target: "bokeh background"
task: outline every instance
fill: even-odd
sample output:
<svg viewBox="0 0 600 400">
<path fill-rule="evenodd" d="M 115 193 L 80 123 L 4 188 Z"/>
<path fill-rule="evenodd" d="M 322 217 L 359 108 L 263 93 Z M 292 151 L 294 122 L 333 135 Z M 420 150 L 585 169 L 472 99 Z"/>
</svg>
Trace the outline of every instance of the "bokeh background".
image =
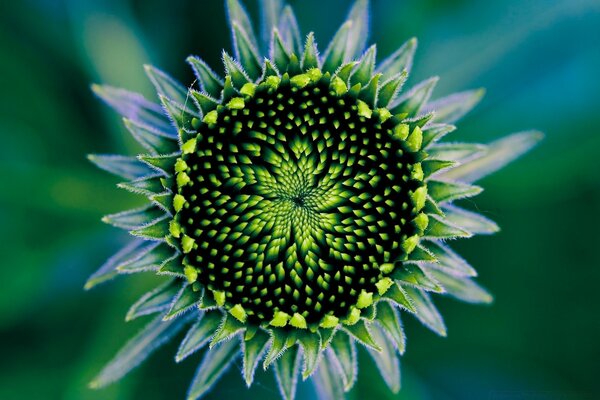
<svg viewBox="0 0 600 400">
<path fill-rule="evenodd" d="M 354 399 L 458 400 L 467 399 L 597 399 L 600 349 L 598 285 L 600 278 L 600 129 L 600 2 L 596 0 L 372 0 L 372 41 L 379 43 L 380 55 L 387 54 L 413 35 L 420 40 L 411 84 L 431 75 L 441 75 L 437 96 L 468 88 L 487 87 L 487 97 L 462 123 L 451 139 L 487 142 L 514 131 L 535 128 L 546 132 L 545 142 L 524 158 L 482 182 L 487 190 L 470 205 L 502 225 L 501 234 L 455 243 L 459 250 L 480 272 L 480 282 L 495 294 L 495 304 L 485 307 L 462 304 L 445 298 L 438 301 L 449 329 L 449 338 L 438 338 L 409 317 L 404 318 L 409 348 L 402 361 L 403 389 L 397 396 L 389 393 L 371 362 L 362 356 L 358 383 L 350 396 Z M 116 179 L 97 170 L 84 159 L 87 153 L 139 151 L 120 124 L 119 118 L 92 96 L 90 82 L 102 82 L 139 91 L 153 98 L 141 64 L 153 63 L 188 84 L 194 79 L 183 59 L 196 53 L 218 69 L 221 48 L 231 49 L 222 0 L 25 0 L 0 2 L 0 399 L 182 399 L 199 357 L 193 357 L 178 366 L 172 360 L 176 345 L 167 346 L 119 383 L 100 391 L 89 391 L 85 385 L 129 336 L 137 331 L 146 321 L 123 322 L 128 305 L 159 280 L 151 276 L 124 277 L 86 293 L 83 288 L 86 277 L 126 239 L 123 234 L 99 222 L 102 215 L 137 205 L 142 200 L 115 188 Z M 322 49 L 343 19 L 350 1 L 293 0 L 303 31 L 315 30 Z M 246 392 L 237 367 L 233 367 L 207 398 L 278 399 L 271 374 L 259 374 L 256 387 Z M 310 386 L 301 385 L 299 399 L 312 399 Z M 251 12 L 257 16 L 257 1 L 247 0 Z"/>
</svg>

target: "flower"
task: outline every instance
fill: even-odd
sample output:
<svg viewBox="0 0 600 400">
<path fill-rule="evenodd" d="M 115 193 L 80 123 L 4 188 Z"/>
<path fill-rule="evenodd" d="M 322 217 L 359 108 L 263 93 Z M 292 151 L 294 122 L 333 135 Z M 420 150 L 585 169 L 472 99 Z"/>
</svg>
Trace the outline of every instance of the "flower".
<svg viewBox="0 0 600 400">
<path fill-rule="evenodd" d="M 429 295 L 442 292 L 469 302 L 490 302 L 492 297 L 472 280 L 476 271 L 448 247 L 446 240 L 496 232 L 496 224 L 480 215 L 454 205 L 454 201 L 475 196 L 483 190 L 472 183 L 508 163 L 532 147 L 541 136 L 533 131 L 516 134 L 487 145 L 438 142 L 456 128 L 452 125 L 481 99 L 482 90 L 464 92 L 428 102 L 438 78 L 428 79 L 402 94 L 417 43 L 412 38 L 377 66 L 375 44 L 365 50 L 368 29 L 367 0 L 358 0 L 321 56 L 312 32 L 303 41 L 292 9 L 274 0 L 263 0 L 265 41 L 258 41 L 248 15 L 237 0 L 227 2 L 236 58 L 223 51 L 224 80 L 197 56 L 188 58 L 201 89 L 187 88 L 153 66 L 145 69 L 159 96 L 161 106 L 140 95 L 111 87 L 93 86 L 95 93 L 124 117 L 125 126 L 148 153 L 133 157 L 106 155 L 89 156 L 96 165 L 127 180 L 120 187 L 148 198 L 148 206 L 104 217 L 105 222 L 129 231 L 137 238 L 108 261 L 87 283 L 88 288 L 121 273 L 153 271 L 168 278 L 164 284 L 141 297 L 128 311 L 127 320 L 150 314 L 159 315 L 128 343 L 91 384 L 99 388 L 123 376 L 182 329 L 191 325 L 175 357 L 178 362 L 208 345 L 189 392 L 189 399 L 199 399 L 241 353 L 245 383 L 251 386 L 258 363 L 274 370 L 283 398 L 293 399 L 299 373 L 336 398 L 352 387 L 356 377 L 356 343 L 366 346 L 391 390 L 399 390 L 399 357 L 406 345 L 399 315 L 407 311 L 439 335 L 446 335 L 445 326 Z"/>
</svg>

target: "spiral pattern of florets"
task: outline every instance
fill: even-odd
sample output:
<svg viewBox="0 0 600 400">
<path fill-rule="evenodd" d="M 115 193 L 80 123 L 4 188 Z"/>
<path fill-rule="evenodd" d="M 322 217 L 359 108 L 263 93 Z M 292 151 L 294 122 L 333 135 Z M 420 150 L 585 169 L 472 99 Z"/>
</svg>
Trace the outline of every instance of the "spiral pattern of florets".
<svg viewBox="0 0 600 400">
<path fill-rule="evenodd" d="M 314 70 L 307 74 L 268 78 L 257 85 L 248 85 L 242 93 L 206 116 L 193 137 L 182 146 L 183 154 L 175 164 L 177 188 L 174 204 L 177 213 L 171 227 L 172 234 L 180 241 L 188 278 L 210 291 L 218 304 L 225 305 L 238 320 L 266 321 L 276 326 L 292 325 L 299 328 L 334 325 L 339 321 L 351 324 L 357 320 L 361 309 L 371 306 L 374 298 L 384 293 L 392 282 L 388 276 L 395 263 L 406 257 L 423 231 L 417 222 L 423 204 L 415 194 L 425 190 L 420 162 L 424 155 L 407 141 L 408 125 L 399 124 L 385 108 L 372 110 L 352 92 L 339 89 L 329 75 Z"/>
</svg>

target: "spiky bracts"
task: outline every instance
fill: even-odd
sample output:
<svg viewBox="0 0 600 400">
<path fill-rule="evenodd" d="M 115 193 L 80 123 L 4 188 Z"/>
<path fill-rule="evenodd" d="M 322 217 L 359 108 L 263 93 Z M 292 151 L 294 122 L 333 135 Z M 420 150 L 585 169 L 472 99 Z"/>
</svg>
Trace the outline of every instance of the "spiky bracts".
<svg viewBox="0 0 600 400">
<path fill-rule="evenodd" d="M 189 57 L 201 90 L 188 89 L 152 66 L 145 69 L 159 95 L 162 107 L 134 93 L 108 87 L 93 87 L 97 94 L 124 116 L 127 129 L 149 152 L 134 158 L 119 156 L 90 156 L 97 165 L 128 180 L 118 186 L 149 198 L 149 206 L 105 217 L 104 221 L 127 230 L 139 238 L 111 258 L 88 282 L 87 288 L 121 273 L 148 271 L 171 276 L 170 280 L 132 305 L 126 319 L 156 313 L 160 315 L 126 346 L 92 383 L 99 387 L 119 378 L 189 323 L 193 323 L 175 356 L 178 362 L 209 344 L 189 393 L 190 400 L 201 397 L 242 350 L 244 378 L 249 386 L 260 360 L 265 369 L 272 364 L 284 398 L 293 399 L 299 369 L 305 379 L 311 376 L 319 388 L 341 393 L 350 389 L 356 377 L 356 342 L 366 346 L 391 390 L 399 390 L 399 364 L 397 356 L 405 351 L 399 310 L 410 312 L 438 334 L 445 335 L 444 324 L 428 293 L 446 293 L 469 302 L 490 302 L 491 296 L 471 280 L 476 272 L 443 242 L 448 239 L 495 232 L 498 227 L 486 218 L 451 204 L 456 200 L 477 195 L 482 189 L 472 183 L 527 151 L 537 141 L 539 133 L 520 133 L 486 146 L 461 143 L 441 144 L 438 139 L 455 129 L 451 124 L 471 109 L 480 99 L 482 91 L 463 92 L 429 103 L 437 79 L 427 80 L 400 94 L 411 67 L 416 41 L 410 40 L 377 67 L 375 45 L 364 51 L 368 29 L 367 0 L 358 0 L 322 56 L 311 32 L 303 42 L 292 9 L 274 0 L 263 0 L 265 42 L 258 42 L 248 16 L 237 0 L 227 1 L 236 59 L 224 52 L 225 79 L 218 76 L 200 58 Z M 261 48 L 269 53 L 261 59 Z"/>
</svg>

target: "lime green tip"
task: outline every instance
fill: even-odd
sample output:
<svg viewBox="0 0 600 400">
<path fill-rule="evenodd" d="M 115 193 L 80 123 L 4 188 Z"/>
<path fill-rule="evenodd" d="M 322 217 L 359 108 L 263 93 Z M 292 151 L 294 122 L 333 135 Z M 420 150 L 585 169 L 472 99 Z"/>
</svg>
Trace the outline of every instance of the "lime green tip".
<svg viewBox="0 0 600 400">
<path fill-rule="evenodd" d="M 287 325 L 288 321 L 290 318 L 289 314 L 286 313 L 281 311 L 276 311 L 274 314 L 273 318 L 270 322 L 270 325 L 276 327 L 283 327 Z"/>
<path fill-rule="evenodd" d="M 181 227 L 177 221 L 175 220 L 171 220 L 169 224 L 169 229 L 170 233 L 173 237 L 178 238 L 181 236 Z"/>
<path fill-rule="evenodd" d="M 295 76 L 290 79 L 291 84 L 301 89 L 308 85 L 311 81 L 311 79 L 309 75 L 305 74 L 301 74 Z"/>
<path fill-rule="evenodd" d="M 294 314 L 289 321 L 291 326 L 301 329 L 305 329 L 307 328 L 307 324 L 305 319 L 302 315 L 298 313 L 294 313 Z"/>
<path fill-rule="evenodd" d="M 358 105 L 358 115 L 369 119 L 370 118 L 372 117 L 372 112 L 373 112 L 369 106 L 364 101 L 360 100 L 359 99 L 357 103 Z"/>
<path fill-rule="evenodd" d="M 362 309 L 366 308 L 373 304 L 373 293 L 362 290 L 359 295 L 356 305 L 357 308 Z"/>
<path fill-rule="evenodd" d="M 408 137 L 409 133 L 409 126 L 406 124 L 400 124 L 394 127 L 394 135 L 397 139 L 404 140 Z"/>
<path fill-rule="evenodd" d="M 209 124 L 216 124 L 218 119 L 218 114 L 216 110 L 213 110 L 206 114 L 203 119 L 203 122 Z"/>
<path fill-rule="evenodd" d="M 198 274 L 197 270 L 193 267 L 188 265 L 185 265 L 184 269 L 184 273 L 189 283 L 193 283 L 197 280 Z"/>
<path fill-rule="evenodd" d="M 322 319 L 319 325 L 320 327 L 328 329 L 333 328 L 335 328 L 339 323 L 339 319 L 336 317 L 332 315 L 325 315 Z"/>
<path fill-rule="evenodd" d="M 393 285 L 394 283 L 392 279 L 388 277 L 384 277 L 375 284 L 378 290 L 379 295 L 381 296 L 385 294 Z"/>
<path fill-rule="evenodd" d="M 405 252 L 406 254 L 410 254 L 416 247 L 419 242 L 419 235 L 413 235 L 405 240 L 402 244 L 402 248 Z"/>
<path fill-rule="evenodd" d="M 176 194 L 173 198 L 173 206 L 175 211 L 178 212 L 182 209 L 186 201 L 184 197 L 182 195 L 178 194 Z"/>
<path fill-rule="evenodd" d="M 226 297 L 225 292 L 221 291 L 213 291 L 213 297 L 218 306 L 223 306 L 225 303 L 225 299 Z"/>
<path fill-rule="evenodd" d="M 421 149 L 423 138 L 422 132 L 420 128 L 421 127 L 416 126 L 406 140 L 407 147 L 410 151 L 415 152 Z"/>
<path fill-rule="evenodd" d="M 182 143 L 181 149 L 184 154 L 190 154 L 194 152 L 196 148 L 196 146 L 197 140 L 194 138 L 187 141 L 183 144 Z"/>
<path fill-rule="evenodd" d="M 239 97 L 234 97 L 227 103 L 226 107 L 230 109 L 242 109 L 245 107 L 245 103 L 243 98 Z"/>
<path fill-rule="evenodd" d="M 256 88 L 256 85 L 252 83 L 245 83 L 240 90 L 240 93 L 247 96 L 251 97 L 254 96 Z"/>
<path fill-rule="evenodd" d="M 426 201 L 427 193 L 427 189 L 424 185 L 415 190 L 410 196 L 413 201 L 415 210 L 420 211 L 424 206 Z"/>
<path fill-rule="evenodd" d="M 180 158 L 176 160 L 175 167 L 175 171 L 179 173 L 180 172 L 186 171 L 188 167 L 186 162 L 182 159 Z"/>
<path fill-rule="evenodd" d="M 347 90 L 347 86 L 342 79 L 336 76 L 331 83 L 331 87 L 335 93 L 339 96 L 340 96 L 346 93 L 348 89 Z"/>
<path fill-rule="evenodd" d="M 182 249 L 183 253 L 188 253 L 192 250 L 196 240 L 184 234 L 181 241 Z"/>
<path fill-rule="evenodd" d="M 348 325 L 354 325 L 359 321 L 361 313 L 359 309 L 353 306 L 351 308 L 347 318 L 344 322 Z"/>
<path fill-rule="evenodd" d="M 247 314 L 243 307 L 239 304 L 237 304 L 229 310 L 230 314 L 238 320 L 243 323 L 245 323 L 247 318 Z"/>
</svg>

